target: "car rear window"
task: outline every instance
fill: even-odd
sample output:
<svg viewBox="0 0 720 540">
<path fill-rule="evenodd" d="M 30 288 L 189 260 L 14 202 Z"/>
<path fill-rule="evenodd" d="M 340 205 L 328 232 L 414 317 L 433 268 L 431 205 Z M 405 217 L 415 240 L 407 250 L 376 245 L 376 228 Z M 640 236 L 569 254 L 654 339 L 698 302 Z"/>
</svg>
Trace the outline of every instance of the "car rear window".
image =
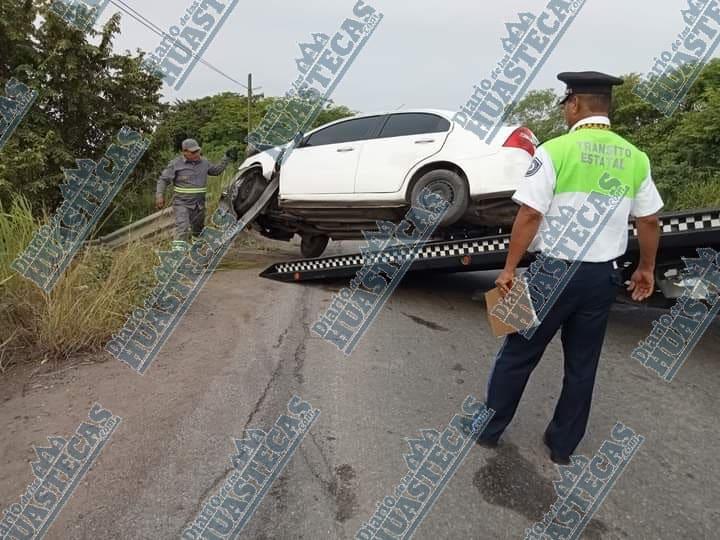
<svg viewBox="0 0 720 540">
<path fill-rule="evenodd" d="M 421 113 L 403 113 L 392 115 L 388 120 L 381 133 L 380 138 L 405 136 L 429 133 L 445 132 L 450 129 L 450 123 L 447 119 L 433 114 Z"/>
</svg>

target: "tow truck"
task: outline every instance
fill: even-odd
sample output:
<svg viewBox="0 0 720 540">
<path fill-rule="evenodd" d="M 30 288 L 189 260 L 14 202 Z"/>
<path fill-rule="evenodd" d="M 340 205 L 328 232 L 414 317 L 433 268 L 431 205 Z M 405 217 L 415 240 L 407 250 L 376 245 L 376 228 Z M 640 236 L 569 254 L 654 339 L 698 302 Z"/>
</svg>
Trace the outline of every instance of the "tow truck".
<svg viewBox="0 0 720 540">
<path fill-rule="evenodd" d="M 656 292 L 667 302 L 677 299 L 692 285 L 684 275 L 685 265 L 682 258 L 696 258 L 698 248 L 711 248 L 720 252 L 720 209 L 699 209 L 660 214 L 661 235 L 656 267 Z M 433 271 L 449 273 L 498 270 L 503 268 L 510 241 L 510 227 L 499 227 L 492 231 L 452 230 L 443 232 L 444 238 L 435 238 L 420 245 L 415 259 L 407 272 Z M 361 252 L 314 258 L 304 258 L 275 263 L 261 273 L 260 277 L 283 282 L 301 282 L 352 277 L 367 263 Z M 262 232 L 263 216 L 273 211 L 273 196 L 278 188 L 279 166 L 273 179 L 253 206 L 241 216 L 237 216 L 230 202 L 242 187 L 242 183 L 233 182 L 223 194 L 221 205 L 235 216 L 239 222 Z M 637 230 L 632 220 L 628 222 L 629 242 L 625 255 L 615 261 L 627 283 L 640 257 Z M 241 178 L 248 171 L 240 170 L 235 178 Z M 521 264 L 526 266 L 531 262 L 527 255 Z M 392 251 L 385 255 L 393 258 Z"/>
<path fill-rule="evenodd" d="M 703 209 L 662 214 L 660 218 L 661 226 L 660 245 L 656 267 L 656 284 L 659 293 L 667 301 L 675 300 L 685 292 L 690 284 L 683 276 L 684 265 L 683 258 L 694 258 L 698 256 L 696 249 L 710 247 L 720 252 L 720 209 Z M 419 246 L 418 255 L 407 272 L 436 271 L 450 273 L 503 269 L 510 240 L 510 231 L 501 229 L 495 235 L 432 240 Z M 333 278 L 352 278 L 365 264 L 364 256 L 360 252 L 312 259 L 302 259 L 280 262 L 272 265 L 260 273 L 261 277 L 284 282 L 300 282 Z M 625 255 L 616 261 L 624 281 L 628 282 L 639 258 L 639 247 L 636 227 L 631 220 L 628 224 L 629 232 L 629 244 Z M 531 262 L 527 256 L 521 264 L 526 266 Z"/>
</svg>

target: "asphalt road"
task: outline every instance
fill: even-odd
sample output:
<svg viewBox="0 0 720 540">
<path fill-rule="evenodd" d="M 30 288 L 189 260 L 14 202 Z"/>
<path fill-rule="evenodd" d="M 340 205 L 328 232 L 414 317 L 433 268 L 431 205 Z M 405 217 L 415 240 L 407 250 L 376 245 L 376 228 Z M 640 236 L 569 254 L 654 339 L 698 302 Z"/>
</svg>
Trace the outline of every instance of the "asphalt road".
<svg viewBox="0 0 720 540">
<path fill-rule="evenodd" d="M 481 399 L 499 341 L 491 335 L 482 302 L 471 299 L 475 291 L 492 287 L 492 273 L 413 277 L 402 283 L 350 358 L 309 332 L 309 327 L 343 283 L 283 284 L 257 278 L 258 269 L 222 271 L 215 275 L 146 375 L 140 376 L 108 356 L 104 362 L 65 368 L 60 374 L 36 377 L 22 391 L 7 385 L 1 412 L 0 508 L 13 503 L 31 480 L 32 444 L 42 444 L 44 436 L 72 434 L 96 400 L 124 420 L 51 527 L 46 538 L 177 538 L 232 468 L 233 438 L 254 427 L 269 430 L 295 393 L 322 413 L 262 502 L 241 537 L 260 539 L 297 539 L 350 538 L 406 473 L 404 437 L 418 436 L 419 429 L 443 429 L 469 393 Z M 647 438 L 582 536 L 595 539 L 718 538 L 720 487 L 720 325 L 715 322 L 672 383 L 666 383 L 629 358 L 633 347 L 647 334 L 659 311 L 618 305 L 613 310 L 600 369 L 589 431 L 577 452 L 591 457 L 619 420 Z M 497 451 L 474 447 L 415 533 L 417 539 L 523 538 L 525 529 L 547 512 L 556 498 L 552 483 L 556 473 L 540 440 L 560 390 L 562 353 L 556 338 L 532 378 L 516 418 Z"/>
</svg>

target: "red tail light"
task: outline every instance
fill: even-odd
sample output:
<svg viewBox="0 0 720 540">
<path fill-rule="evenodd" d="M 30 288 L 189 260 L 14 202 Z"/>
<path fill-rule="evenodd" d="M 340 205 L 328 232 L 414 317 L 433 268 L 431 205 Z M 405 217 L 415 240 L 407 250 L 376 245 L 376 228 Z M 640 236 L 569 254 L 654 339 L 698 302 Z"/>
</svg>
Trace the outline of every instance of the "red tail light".
<svg viewBox="0 0 720 540">
<path fill-rule="evenodd" d="M 532 156 L 534 156 L 538 143 L 537 139 L 531 130 L 525 127 L 520 127 L 515 130 L 508 138 L 503 145 L 503 147 L 510 147 L 523 149 Z"/>
</svg>

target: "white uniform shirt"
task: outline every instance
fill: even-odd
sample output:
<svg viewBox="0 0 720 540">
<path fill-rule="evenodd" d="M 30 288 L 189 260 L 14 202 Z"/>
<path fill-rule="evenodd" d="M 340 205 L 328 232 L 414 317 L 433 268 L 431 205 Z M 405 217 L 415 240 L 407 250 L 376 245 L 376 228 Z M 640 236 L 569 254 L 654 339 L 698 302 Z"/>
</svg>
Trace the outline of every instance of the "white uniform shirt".
<svg viewBox="0 0 720 540">
<path fill-rule="evenodd" d="M 530 252 L 541 252 L 560 259 L 590 262 L 604 262 L 613 260 L 623 255 L 627 249 L 629 216 L 642 217 L 655 214 L 663 207 L 663 203 L 649 171 L 633 197 L 625 196 L 604 213 L 588 202 L 589 194 L 584 192 L 570 192 L 556 193 L 556 173 L 554 163 L 546 149 L 540 146 L 529 170 L 512 198 L 517 203 L 526 205 L 545 215 L 539 232 L 529 247 Z M 582 221 L 587 225 L 593 216 L 600 216 L 600 224 L 595 226 L 583 246 L 577 241 L 578 233 L 577 218 L 569 217 L 568 207 L 585 217 Z M 574 132 L 581 126 L 589 123 L 610 125 L 609 118 L 602 116 L 593 116 L 580 121 L 569 131 Z M 558 236 L 564 236 L 563 240 L 558 243 Z M 557 249 L 567 245 L 569 249 Z M 548 235 L 547 230 L 556 231 Z"/>
</svg>

